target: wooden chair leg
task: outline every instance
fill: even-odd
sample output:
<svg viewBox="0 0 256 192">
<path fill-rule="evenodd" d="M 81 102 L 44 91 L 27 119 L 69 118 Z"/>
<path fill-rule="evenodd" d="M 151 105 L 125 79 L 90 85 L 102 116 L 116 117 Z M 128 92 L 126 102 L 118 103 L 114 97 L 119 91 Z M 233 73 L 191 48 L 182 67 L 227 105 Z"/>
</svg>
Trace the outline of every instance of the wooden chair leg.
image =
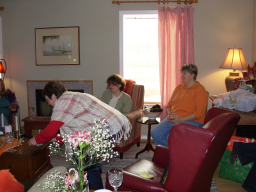
<svg viewBox="0 0 256 192">
<path fill-rule="evenodd" d="M 140 141 L 137 142 L 137 147 L 140 147 Z"/>
<path fill-rule="evenodd" d="M 123 159 L 123 152 L 120 152 L 120 159 Z"/>
</svg>

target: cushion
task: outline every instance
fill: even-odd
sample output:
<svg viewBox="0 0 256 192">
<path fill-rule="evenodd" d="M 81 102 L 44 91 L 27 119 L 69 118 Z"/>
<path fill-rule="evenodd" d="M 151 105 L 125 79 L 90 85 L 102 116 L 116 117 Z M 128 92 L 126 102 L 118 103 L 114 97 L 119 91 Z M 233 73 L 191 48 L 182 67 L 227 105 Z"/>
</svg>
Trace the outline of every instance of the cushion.
<svg viewBox="0 0 256 192">
<path fill-rule="evenodd" d="M 8 171 L 10 170 L 0 170 L 0 187 L 1 191 L 10 192 L 24 192 L 24 187 L 25 189 L 24 185 L 23 185 L 15 179 L 13 175 Z"/>
</svg>

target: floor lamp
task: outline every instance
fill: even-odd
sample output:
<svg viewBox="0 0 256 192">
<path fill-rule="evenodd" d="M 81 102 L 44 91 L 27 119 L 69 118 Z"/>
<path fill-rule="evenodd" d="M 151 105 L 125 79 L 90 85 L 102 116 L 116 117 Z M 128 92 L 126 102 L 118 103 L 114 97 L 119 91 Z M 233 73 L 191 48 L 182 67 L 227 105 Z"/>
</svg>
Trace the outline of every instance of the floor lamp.
<svg viewBox="0 0 256 192">
<path fill-rule="evenodd" d="M 228 51 L 225 59 L 221 66 L 218 68 L 229 69 L 233 69 L 233 72 L 230 72 L 229 76 L 227 76 L 225 80 L 226 88 L 227 92 L 234 90 L 235 85 L 234 84 L 235 79 L 238 78 L 242 78 L 239 76 L 239 72 L 236 72 L 236 70 L 245 70 L 247 67 L 247 65 L 244 58 L 243 53 L 241 48 L 228 48 Z"/>
</svg>

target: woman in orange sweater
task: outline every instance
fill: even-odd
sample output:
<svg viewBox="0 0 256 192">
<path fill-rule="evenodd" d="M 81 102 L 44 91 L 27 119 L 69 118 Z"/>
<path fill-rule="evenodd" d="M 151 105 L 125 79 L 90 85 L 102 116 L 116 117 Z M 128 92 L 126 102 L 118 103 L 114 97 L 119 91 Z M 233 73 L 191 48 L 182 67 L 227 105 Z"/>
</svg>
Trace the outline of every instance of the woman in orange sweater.
<svg viewBox="0 0 256 192">
<path fill-rule="evenodd" d="M 180 70 L 182 83 L 177 86 L 174 91 L 169 101 L 166 109 L 167 115 L 166 119 L 162 121 L 152 130 L 151 134 L 154 140 L 157 145 L 161 145 L 168 146 L 168 139 L 169 133 L 172 127 L 176 124 L 180 123 L 184 123 L 199 127 L 203 126 L 204 119 L 207 105 L 208 95 L 207 91 L 205 89 L 196 79 L 198 72 L 197 66 L 192 64 L 187 64 L 182 66 Z"/>
</svg>

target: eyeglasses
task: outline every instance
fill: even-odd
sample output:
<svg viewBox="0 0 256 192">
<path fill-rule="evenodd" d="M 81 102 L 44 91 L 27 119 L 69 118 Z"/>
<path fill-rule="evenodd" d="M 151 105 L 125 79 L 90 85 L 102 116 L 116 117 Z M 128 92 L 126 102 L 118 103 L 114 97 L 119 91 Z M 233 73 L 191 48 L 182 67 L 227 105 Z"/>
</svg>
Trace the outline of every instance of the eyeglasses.
<svg viewBox="0 0 256 192">
<path fill-rule="evenodd" d="M 112 85 L 113 86 L 117 86 L 117 84 L 110 83 L 106 85 L 111 86 Z"/>
</svg>

